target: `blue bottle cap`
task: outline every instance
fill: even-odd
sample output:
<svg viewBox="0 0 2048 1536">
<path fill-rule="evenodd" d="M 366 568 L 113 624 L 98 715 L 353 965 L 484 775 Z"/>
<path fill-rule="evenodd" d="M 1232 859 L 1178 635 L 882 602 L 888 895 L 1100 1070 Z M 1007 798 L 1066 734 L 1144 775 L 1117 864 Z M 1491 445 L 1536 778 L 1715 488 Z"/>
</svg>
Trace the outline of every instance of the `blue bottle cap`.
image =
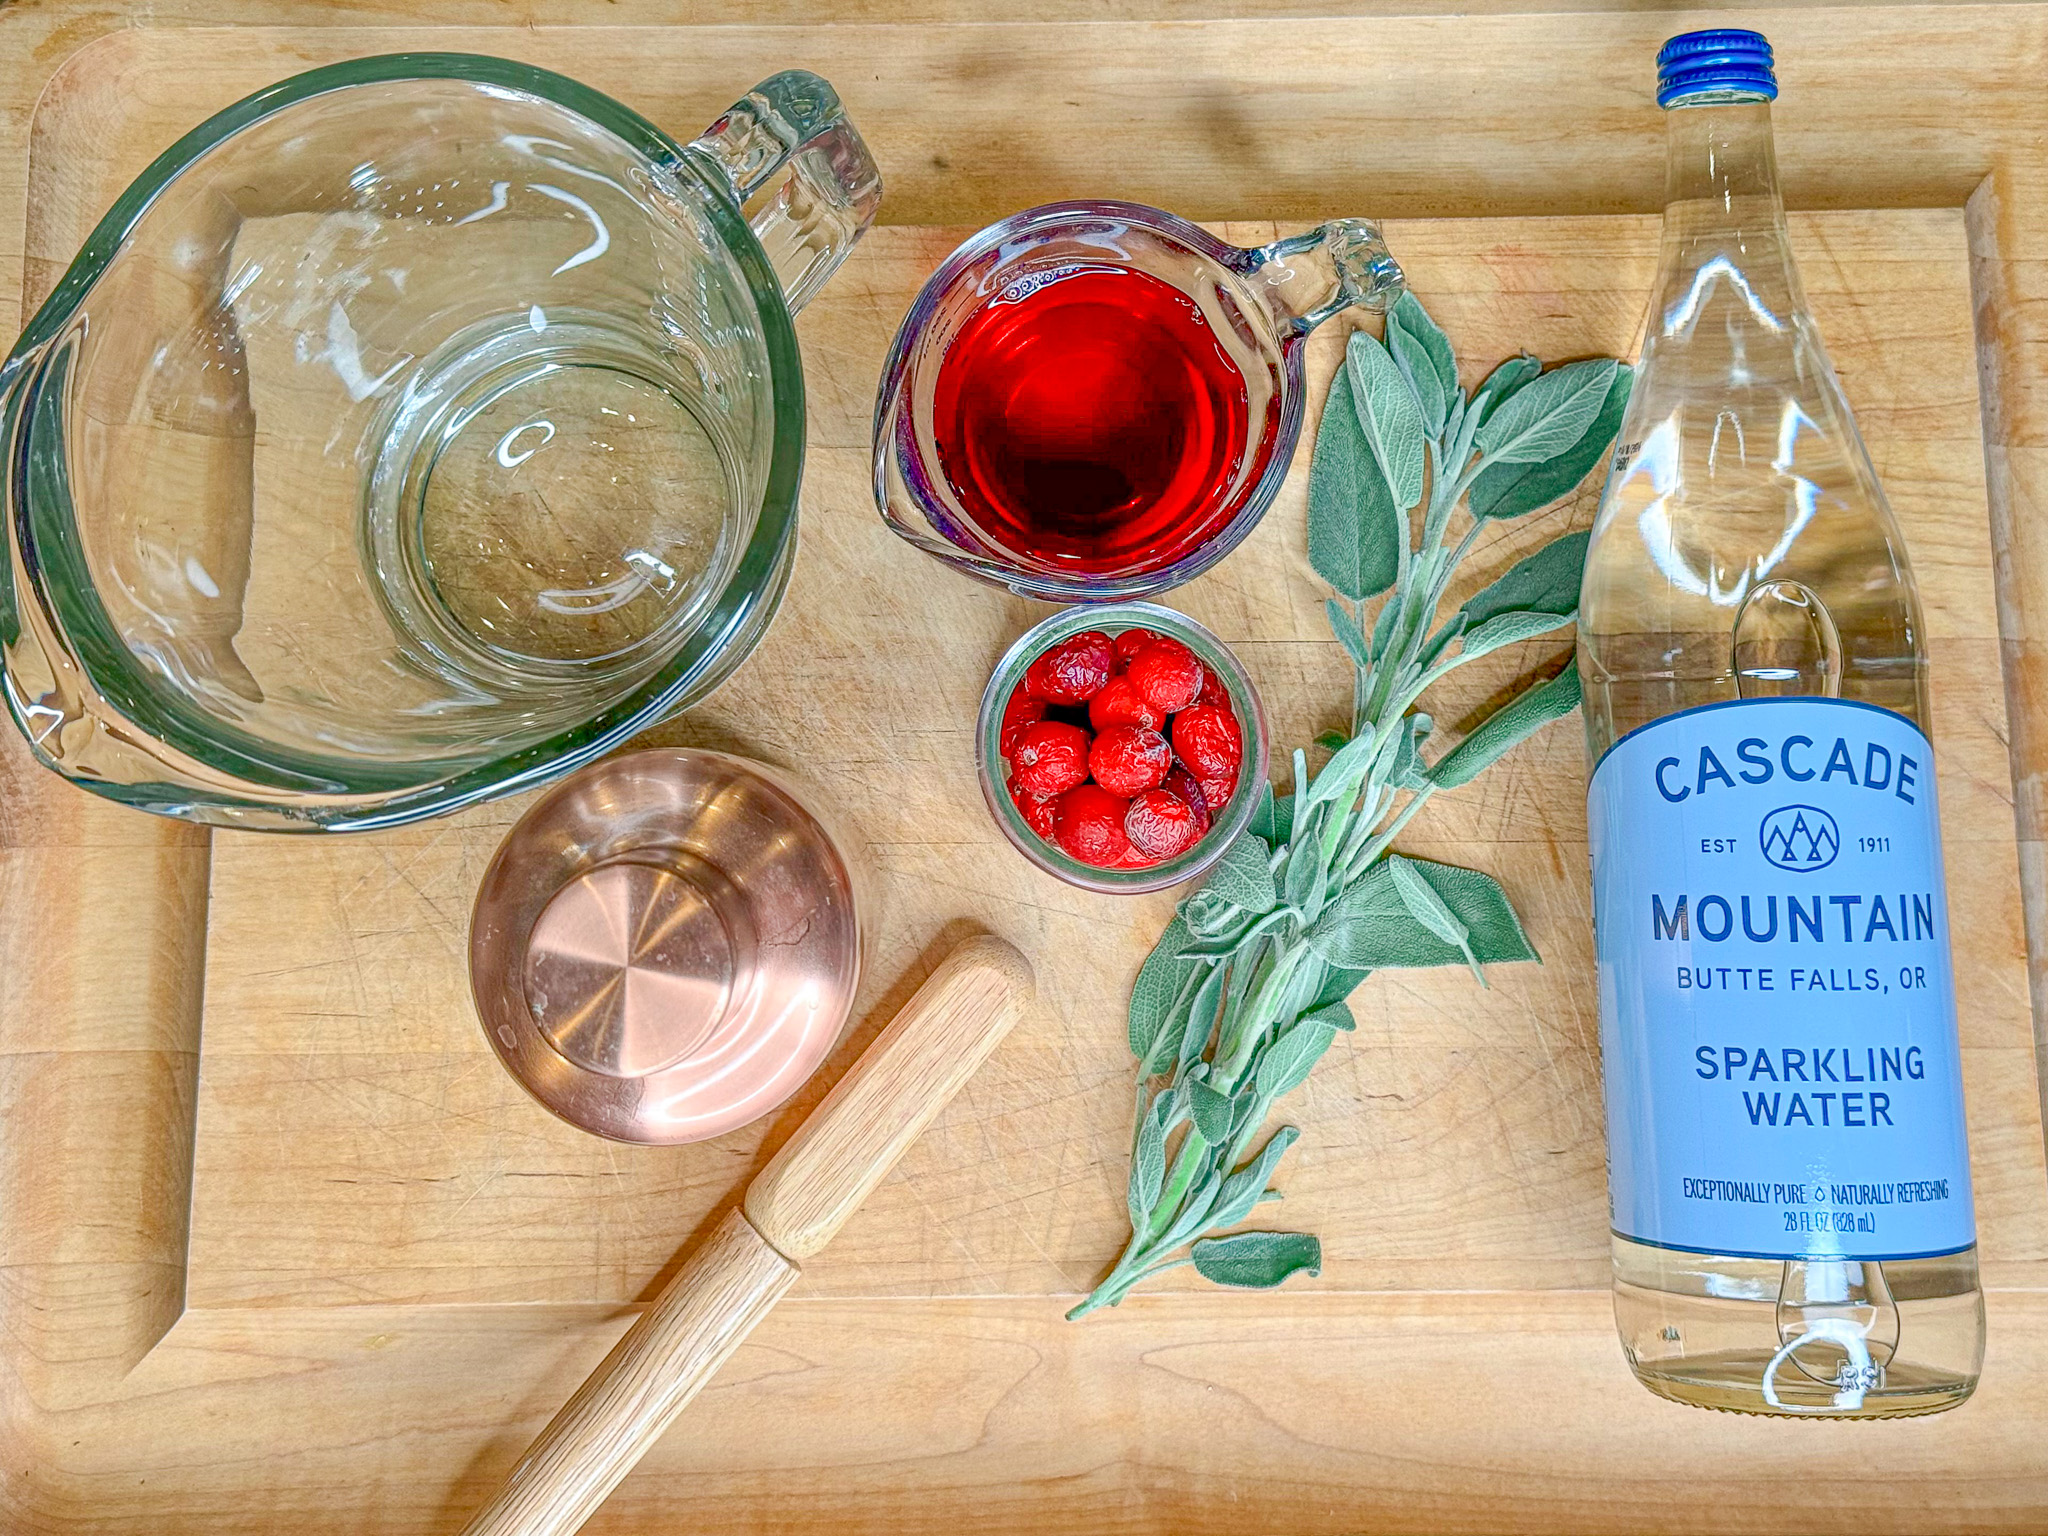
<svg viewBox="0 0 2048 1536">
<path fill-rule="evenodd" d="M 1667 108 L 1710 96 L 1722 100 L 1774 100 L 1777 94 L 1772 49 L 1762 33 L 1737 29 L 1711 29 L 1677 35 L 1664 44 L 1658 55 L 1658 105 Z"/>
</svg>

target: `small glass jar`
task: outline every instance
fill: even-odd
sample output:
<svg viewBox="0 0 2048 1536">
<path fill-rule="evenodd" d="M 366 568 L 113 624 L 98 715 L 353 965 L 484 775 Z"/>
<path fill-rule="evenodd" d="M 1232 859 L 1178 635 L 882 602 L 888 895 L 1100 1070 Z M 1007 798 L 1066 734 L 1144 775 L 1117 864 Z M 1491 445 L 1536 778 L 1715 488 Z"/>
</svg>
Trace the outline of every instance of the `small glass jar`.
<svg viewBox="0 0 2048 1536">
<path fill-rule="evenodd" d="M 1182 613 L 1150 602 L 1079 605 L 1057 612 L 1022 635 L 999 661 L 984 692 L 976 729 L 976 750 L 981 788 L 990 812 L 1011 843 L 1035 866 L 1075 886 L 1106 893 L 1140 893 L 1182 884 L 1205 873 L 1247 826 L 1266 786 L 1268 767 L 1267 725 L 1256 689 L 1236 656 L 1208 629 Z M 1022 682 L 1029 665 L 1051 647 L 1075 634 L 1095 630 L 1113 636 L 1137 627 L 1180 641 L 1221 680 L 1245 736 L 1233 795 L 1222 807 L 1211 808 L 1211 828 L 1187 850 L 1150 867 L 1127 869 L 1103 868 L 1078 861 L 1038 834 L 1025 820 L 1008 791 L 1008 769 L 999 745 L 1005 704 Z"/>
</svg>

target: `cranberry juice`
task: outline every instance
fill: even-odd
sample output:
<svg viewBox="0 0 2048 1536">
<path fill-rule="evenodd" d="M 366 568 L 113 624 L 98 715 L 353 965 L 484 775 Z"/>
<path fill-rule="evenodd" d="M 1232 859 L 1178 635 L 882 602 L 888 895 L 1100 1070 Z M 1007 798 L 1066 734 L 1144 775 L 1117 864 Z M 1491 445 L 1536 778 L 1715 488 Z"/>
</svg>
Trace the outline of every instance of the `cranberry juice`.
<svg viewBox="0 0 2048 1536">
<path fill-rule="evenodd" d="M 1128 267 L 1081 267 L 1055 276 L 1018 297 L 999 296 L 968 317 L 950 343 L 936 380 L 933 428 L 937 453 L 961 505 L 985 537 L 1018 555 L 1091 575 L 1153 570 L 1172 564 L 1207 542 L 1242 504 L 1249 407 L 1247 381 L 1187 293 L 1160 278 Z"/>
</svg>

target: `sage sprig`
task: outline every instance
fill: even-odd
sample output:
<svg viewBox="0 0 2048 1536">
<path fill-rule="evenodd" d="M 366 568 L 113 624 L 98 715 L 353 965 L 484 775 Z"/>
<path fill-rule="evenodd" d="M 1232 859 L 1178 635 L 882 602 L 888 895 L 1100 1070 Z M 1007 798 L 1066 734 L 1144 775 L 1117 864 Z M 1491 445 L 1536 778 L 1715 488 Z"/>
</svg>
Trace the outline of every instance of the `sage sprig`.
<svg viewBox="0 0 2048 1536">
<path fill-rule="evenodd" d="M 1127 1207 L 1132 1233 L 1115 1267 L 1069 1317 L 1114 1305 L 1145 1279 L 1188 1264 L 1217 1284 L 1261 1289 L 1321 1268 L 1320 1240 L 1308 1233 L 1233 1230 L 1279 1194 L 1269 1180 L 1300 1130 L 1285 1124 L 1259 1142 L 1275 1102 L 1301 1084 L 1338 1034 L 1354 1027 L 1345 998 L 1376 968 L 1467 965 L 1484 985 L 1484 965 L 1537 958 L 1503 889 L 1485 873 L 1395 854 L 1393 840 L 1436 792 L 1462 785 L 1581 698 L 1576 664 L 1527 685 L 1433 760 L 1426 753 L 1437 724 L 1419 705 L 1432 685 L 1481 656 L 1574 623 L 1587 535 L 1572 532 L 1547 543 L 1446 615 L 1442 610 L 1454 575 L 1488 524 L 1533 512 L 1572 491 L 1605 455 L 1620 424 L 1632 373 L 1609 358 L 1545 369 L 1528 355 L 1503 362 L 1469 395 L 1460 388 L 1451 343 L 1410 293 L 1389 312 L 1385 341 L 1355 332 L 1325 405 L 1310 466 L 1308 552 L 1313 569 L 1339 594 L 1326 603 L 1329 625 L 1355 667 L 1350 728 L 1318 741 L 1331 755 L 1311 777 L 1305 750 L 1292 753 L 1292 793 L 1267 791 L 1252 823 L 1172 920 L 1137 975 L 1129 1005 L 1129 1045 L 1139 1064 Z"/>
</svg>

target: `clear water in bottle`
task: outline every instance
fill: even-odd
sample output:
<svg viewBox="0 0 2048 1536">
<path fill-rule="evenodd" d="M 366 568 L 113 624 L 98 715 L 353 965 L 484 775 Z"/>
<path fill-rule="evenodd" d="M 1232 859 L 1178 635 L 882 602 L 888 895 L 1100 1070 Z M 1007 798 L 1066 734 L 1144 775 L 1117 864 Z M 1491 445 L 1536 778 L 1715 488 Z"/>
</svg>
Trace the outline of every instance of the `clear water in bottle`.
<svg viewBox="0 0 2048 1536">
<path fill-rule="evenodd" d="M 1655 1393 L 1702 1406 L 1785 1415 L 1883 1417 L 1941 1410 L 1969 1396 L 1981 1365 L 1983 1330 L 1929 725 L 1926 640 L 1905 549 L 1807 307 L 1789 249 L 1771 142 L 1772 53 L 1756 32 L 1716 31 L 1675 37 L 1658 56 L 1670 162 L 1661 262 L 1628 411 L 1588 556 L 1580 616 L 1618 1325 L 1631 1367 Z"/>
</svg>

